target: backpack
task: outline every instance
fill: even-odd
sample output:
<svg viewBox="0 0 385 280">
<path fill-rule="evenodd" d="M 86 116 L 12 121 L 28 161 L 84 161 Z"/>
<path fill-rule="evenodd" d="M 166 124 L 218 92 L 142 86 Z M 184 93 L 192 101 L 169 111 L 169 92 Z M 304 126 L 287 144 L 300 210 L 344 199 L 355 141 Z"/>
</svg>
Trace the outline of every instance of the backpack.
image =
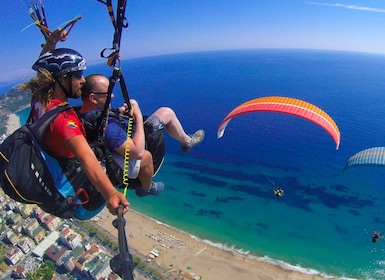
<svg viewBox="0 0 385 280">
<path fill-rule="evenodd" d="M 9 136 L 5 140 L 0 146 L 0 184 L 5 193 L 13 199 L 22 203 L 29 204 L 36 204 L 45 211 L 61 218 L 68 218 L 75 217 L 83 220 L 91 218 L 102 210 L 106 203 L 104 199 L 97 189 L 92 185 L 82 168 L 79 161 L 75 158 L 68 159 L 52 157 L 45 149 L 43 145 L 43 136 L 50 123 L 55 119 L 58 114 L 71 108 L 67 105 L 63 106 L 59 106 L 47 112 L 35 123 L 22 126 Z"/>
</svg>

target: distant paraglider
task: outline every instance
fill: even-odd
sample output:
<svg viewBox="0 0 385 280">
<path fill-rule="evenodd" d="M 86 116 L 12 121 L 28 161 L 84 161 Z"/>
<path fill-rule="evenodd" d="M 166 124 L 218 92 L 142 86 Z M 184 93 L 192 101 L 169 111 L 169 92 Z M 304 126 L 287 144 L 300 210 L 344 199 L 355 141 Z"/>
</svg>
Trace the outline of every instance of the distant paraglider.
<svg viewBox="0 0 385 280">
<path fill-rule="evenodd" d="M 350 168 L 359 167 L 385 167 L 385 147 L 371 147 L 373 148 L 368 148 L 361 151 L 355 154 L 349 158 L 344 168 L 344 172 Z M 373 231 L 371 240 L 374 244 L 379 239 L 384 237 L 377 231 Z"/>
<path fill-rule="evenodd" d="M 339 148 L 340 140 L 340 132 L 338 127 L 332 118 L 325 112 L 316 106 L 302 100 L 292 98 L 276 96 L 270 96 L 254 99 L 246 102 L 238 106 L 229 113 L 222 121 L 219 126 L 216 137 L 221 138 L 223 135 L 227 125 L 232 118 L 246 113 L 259 112 L 275 112 L 284 113 L 300 117 L 308 120 L 318 125 L 328 132 L 335 142 L 337 150 Z"/>
<path fill-rule="evenodd" d="M 368 167 L 384 167 L 385 165 L 385 147 L 373 147 L 371 148 L 365 149 L 357 153 L 350 157 L 344 168 L 344 171 L 353 167 L 359 167 L 357 166 Z"/>
<path fill-rule="evenodd" d="M 374 231 L 372 235 L 372 239 L 371 239 L 374 244 L 379 238 L 383 238 L 383 236 L 381 236 L 379 232 L 375 231 Z"/>
<path fill-rule="evenodd" d="M 284 190 L 281 188 L 275 188 L 274 191 L 275 196 L 278 198 L 280 198 L 284 196 Z"/>
</svg>

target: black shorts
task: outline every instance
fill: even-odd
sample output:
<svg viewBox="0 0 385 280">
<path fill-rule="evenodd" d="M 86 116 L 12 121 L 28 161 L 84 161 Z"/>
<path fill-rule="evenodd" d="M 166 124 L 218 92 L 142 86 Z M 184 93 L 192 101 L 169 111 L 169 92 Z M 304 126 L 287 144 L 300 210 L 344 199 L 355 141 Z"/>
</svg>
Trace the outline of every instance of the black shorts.
<svg viewBox="0 0 385 280">
<path fill-rule="evenodd" d="M 165 154 L 165 144 L 164 129 L 165 125 L 156 115 L 152 115 L 148 117 L 144 115 L 144 129 L 145 133 L 146 149 L 151 153 L 153 158 L 154 172 L 154 176 L 156 175 L 160 168 L 163 162 Z"/>
</svg>

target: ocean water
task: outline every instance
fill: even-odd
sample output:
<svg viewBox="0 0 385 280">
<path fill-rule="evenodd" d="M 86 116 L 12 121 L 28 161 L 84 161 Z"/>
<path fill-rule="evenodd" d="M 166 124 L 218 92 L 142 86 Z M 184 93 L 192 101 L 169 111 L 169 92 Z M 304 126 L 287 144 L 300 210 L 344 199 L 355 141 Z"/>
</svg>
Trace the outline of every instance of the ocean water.
<svg viewBox="0 0 385 280">
<path fill-rule="evenodd" d="M 373 231 L 385 232 L 384 204 L 385 168 L 360 167 L 343 172 L 344 166 L 350 156 L 365 148 L 385 145 L 385 56 L 359 53 L 295 50 L 244 50 L 234 51 L 191 53 L 126 60 L 122 62 L 122 69 L 131 97 L 138 100 L 143 113 L 150 114 L 161 106 L 168 106 L 174 109 L 186 130 L 191 133 L 200 128 L 206 131 L 205 141 L 188 153 L 181 152 L 179 143 L 169 137 L 166 138 L 167 154 L 161 170 L 154 179 L 166 184 L 164 192 L 160 196 L 139 198 L 131 191 L 128 196 L 132 208 L 161 222 L 185 231 L 198 238 L 222 248 L 239 251 L 252 257 L 261 257 L 268 261 L 285 264 L 295 269 L 341 277 L 365 279 L 385 279 L 385 239 L 372 244 L 371 237 Z M 301 118 L 279 113 L 250 113 L 231 120 L 222 139 L 216 137 L 219 123 L 235 107 L 248 100 L 269 95 L 285 96 L 302 99 L 323 109 L 335 120 L 341 132 L 341 147 L 336 150 L 334 141 L 322 128 Z M 98 72 L 109 76 L 112 70 L 104 64 L 88 66 L 86 74 Z M 113 106 L 119 106 L 123 101 L 117 85 L 114 90 Z M 284 187 L 285 195 L 281 200 L 274 197 L 273 187 Z"/>
</svg>

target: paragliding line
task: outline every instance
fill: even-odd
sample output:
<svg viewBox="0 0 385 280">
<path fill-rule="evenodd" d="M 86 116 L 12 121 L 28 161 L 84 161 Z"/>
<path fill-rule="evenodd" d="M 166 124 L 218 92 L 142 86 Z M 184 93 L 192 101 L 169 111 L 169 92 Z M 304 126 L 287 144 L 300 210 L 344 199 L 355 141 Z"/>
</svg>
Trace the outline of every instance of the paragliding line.
<svg viewBox="0 0 385 280">
<path fill-rule="evenodd" d="M 28 4 L 29 12 L 29 13 L 34 22 L 34 23 L 22 29 L 22 32 L 34 24 L 38 27 L 41 32 L 47 41 L 48 37 L 52 34 L 52 32 L 48 27 L 45 11 L 43 3 L 43 0 L 40 0 L 40 8 L 36 1 L 31 1 L 29 5 Z M 64 30 L 67 30 L 67 35 L 68 35 L 76 22 L 82 18 L 81 16 L 76 16 L 75 18 L 66 22 L 65 22 L 58 27 L 60 27 Z"/>
<path fill-rule="evenodd" d="M 44 25 L 47 26 L 48 26 L 47 19 L 45 13 L 45 9 L 43 4 L 43 0 L 40 0 L 40 4 L 41 8 L 44 21 Z"/>
<path fill-rule="evenodd" d="M 67 37 L 69 33 L 73 27 L 75 23 L 81 19 L 83 17 L 79 16 L 76 16 L 74 19 L 68 21 L 68 22 L 61 24 L 65 26 L 62 27 L 63 30 L 64 28 L 64 30 L 68 28 L 67 33 Z"/>
<path fill-rule="evenodd" d="M 273 187 L 273 192 L 277 199 L 278 198 L 282 198 L 284 196 L 285 192 L 283 188 L 281 187 L 277 187 L 275 182 L 268 176 L 264 174 L 263 174 L 270 183 L 274 188 Z M 262 164 L 261 164 L 256 160 L 255 160 L 257 164 L 258 165 L 262 166 Z"/>
</svg>

